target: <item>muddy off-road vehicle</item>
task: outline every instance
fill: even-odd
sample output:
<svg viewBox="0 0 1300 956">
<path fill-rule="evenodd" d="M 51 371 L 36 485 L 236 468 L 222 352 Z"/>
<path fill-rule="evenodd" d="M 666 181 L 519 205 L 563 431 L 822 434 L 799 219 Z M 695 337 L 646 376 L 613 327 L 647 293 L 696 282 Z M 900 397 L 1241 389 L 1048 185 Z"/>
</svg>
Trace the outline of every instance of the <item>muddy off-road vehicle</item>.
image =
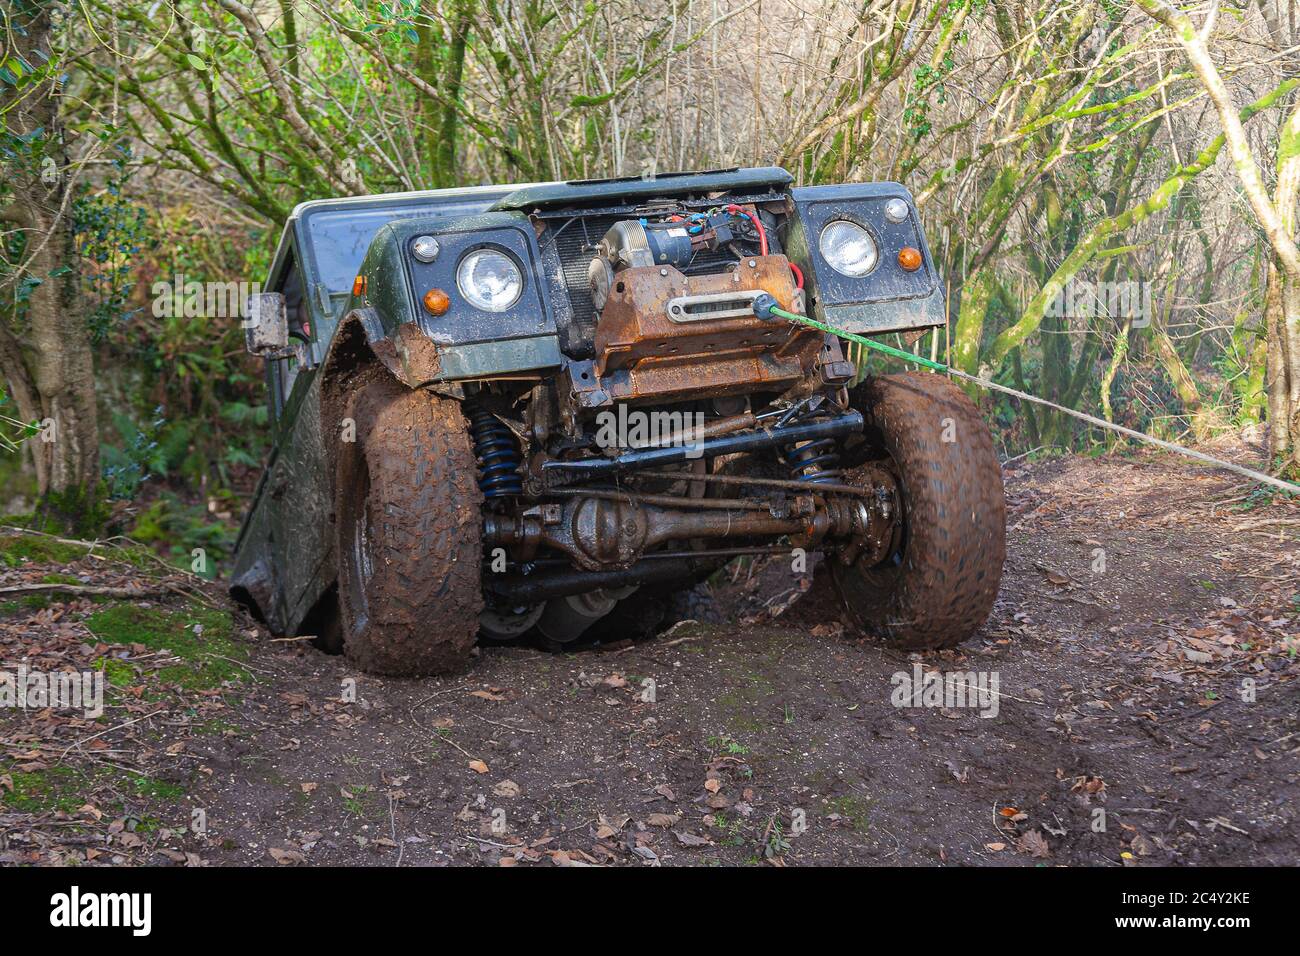
<svg viewBox="0 0 1300 956">
<path fill-rule="evenodd" d="M 859 379 L 838 338 L 776 314 L 774 308 L 861 335 L 916 333 L 948 321 L 944 294 L 910 192 L 893 182 L 795 188 L 782 168 L 754 168 L 610 180 L 459 189 L 311 202 L 298 206 L 287 224 L 265 290 L 251 298 L 244 322 L 248 349 L 265 359 L 275 445 L 240 534 L 231 591 L 277 634 L 306 635 L 377 673 L 428 675 L 464 665 L 476 641 L 536 639 L 553 646 L 652 634 L 675 620 L 681 596 L 736 555 L 783 554 L 793 567 L 820 551 L 851 621 L 897 648 L 937 648 L 962 642 L 984 621 L 995 598 L 1004 558 L 1004 506 L 999 465 L 986 427 L 965 395 L 941 375 L 905 373 Z"/>
</svg>

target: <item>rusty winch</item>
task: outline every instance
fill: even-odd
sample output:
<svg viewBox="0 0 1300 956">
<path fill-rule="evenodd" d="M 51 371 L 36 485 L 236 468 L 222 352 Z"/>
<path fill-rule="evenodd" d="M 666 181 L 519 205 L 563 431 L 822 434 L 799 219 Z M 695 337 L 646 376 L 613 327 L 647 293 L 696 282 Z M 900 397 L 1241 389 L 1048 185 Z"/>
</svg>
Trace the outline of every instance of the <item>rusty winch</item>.
<svg viewBox="0 0 1300 956">
<path fill-rule="evenodd" d="M 818 363 L 842 357 L 822 355 L 824 336 L 796 325 L 765 322 L 754 315 L 754 299 L 765 292 L 787 310 L 804 312 L 803 291 L 789 260 L 783 254 L 768 254 L 766 235 L 753 207 L 727 206 L 710 212 L 621 221 L 611 227 L 600 242 L 587 274 L 598 317 L 594 337 L 595 360 L 573 384 L 581 403 L 587 407 L 623 402 L 671 401 L 682 397 L 719 396 L 753 391 L 757 387 L 780 391 L 811 375 Z M 701 252 L 732 248 L 738 255 L 730 265 L 702 273 L 690 267 Z M 759 255 L 745 255 L 737 239 L 756 236 L 760 249 Z"/>
</svg>

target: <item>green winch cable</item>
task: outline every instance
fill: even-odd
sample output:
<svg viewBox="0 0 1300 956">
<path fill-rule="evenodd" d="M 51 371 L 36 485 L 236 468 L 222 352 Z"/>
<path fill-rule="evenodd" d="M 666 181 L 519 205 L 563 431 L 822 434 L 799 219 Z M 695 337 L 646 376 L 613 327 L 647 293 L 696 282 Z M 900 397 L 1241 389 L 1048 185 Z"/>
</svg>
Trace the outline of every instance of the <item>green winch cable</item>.
<svg viewBox="0 0 1300 956">
<path fill-rule="evenodd" d="M 811 318 L 786 311 L 777 307 L 771 307 L 770 313 L 793 322 L 801 323 L 895 357 L 941 372 L 953 371 L 948 366 L 862 336 L 821 323 Z"/>
<path fill-rule="evenodd" d="M 965 372 L 906 351 L 777 307 L 774 300 L 767 296 L 760 296 L 754 303 L 755 314 L 762 318 L 773 316 L 817 329 L 874 350 L 1022 400 L 1048 407 L 1067 415 L 1086 422 L 1206 463 L 1282 490 L 1294 495 L 1300 494 L 1300 486 L 1277 478 L 1262 472 L 1219 459 L 1199 451 L 1148 435 Z"/>
</svg>

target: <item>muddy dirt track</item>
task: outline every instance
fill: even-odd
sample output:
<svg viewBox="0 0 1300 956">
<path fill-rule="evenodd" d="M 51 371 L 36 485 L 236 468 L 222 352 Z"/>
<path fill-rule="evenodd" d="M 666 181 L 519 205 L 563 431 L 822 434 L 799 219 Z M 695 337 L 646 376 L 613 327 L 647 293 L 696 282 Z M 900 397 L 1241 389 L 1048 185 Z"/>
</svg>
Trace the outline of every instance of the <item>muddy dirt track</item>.
<svg viewBox="0 0 1300 956">
<path fill-rule="evenodd" d="M 1168 458 L 1144 455 L 1131 458 L 1071 459 L 1007 471 L 1009 554 L 1001 593 L 991 619 L 974 640 L 954 651 L 907 656 L 846 635 L 819 575 L 793 576 L 785 562 L 734 565 L 696 604 L 698 618 L 651 642 L 555 655 L 528 648 L 483 647 L 471 672 L 454 678 L 411 681 L 369 678 L 299 642 L 253 637 L 239 668 L 250 679 L 150 700 L 149 674 L 108 722 L 136 721 L 84 745 L 89 728 L 6 724 L 11 792 L 0 813 L 9 862 L 83 861 L 161 864 L 588 865 L 838 864 L 1115 866 L 1300 863 L 1296 654 L 1300 644 L 1300 506 L 1250 499 L 1239 485 Z M 917 669 L 998 677 L 993 707 L 893 707 L 897 675 Z M 57 757 L 86 783 L 57 807 L 14 800 L 12 784 L 61 769 Z M 89 609 L 74 605 L 58 621 L 71 634 Z M 123 788 L 127 769 L 159 786 Z M 205 836 L 187 829 L 196 808 L 204 811 Z"/>
</svg>

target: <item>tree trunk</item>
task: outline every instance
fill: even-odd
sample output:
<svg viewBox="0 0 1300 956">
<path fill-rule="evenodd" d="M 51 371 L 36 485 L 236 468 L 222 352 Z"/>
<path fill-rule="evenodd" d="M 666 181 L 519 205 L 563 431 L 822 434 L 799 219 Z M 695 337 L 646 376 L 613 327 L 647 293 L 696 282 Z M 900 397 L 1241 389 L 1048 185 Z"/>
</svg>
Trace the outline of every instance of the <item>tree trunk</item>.
<svg viewBox="0 0 1300 956">
<path fill-rule="evenodd" d="M 18 54 L 39 73 L 18 91 L 6 87 L 0 100 L 11 133 L 29 138 L 30 150 L 9 155 L 3 163 L 9 203 L 0 215 L 23 230 L 25 241 L 14 282 L 34 281 L 19 338 L 12 323 L 0 335 L 0 365 L 23 414 L 39 420 L 41 432 L 30 440 L 41 496 L 77 504 L 93 494 L 99 479 L 97 416 L 92 350 L 81 299 L 71 207 L 67 154 L 59 114 L 59 66 L 50 46 L 49 4 L 34 5 L 28 19 L 6 14 L 5 25 Z"/>
<path fill-rule="evenodd" d="M 1167 290 L 1165 307 L 1155 309 L 1151 329 L 1159 358 L 1191 421 L 1194 437 L 1199 442 L 1206 440 L 1212 433 L 1215 423 L 1211 412 L 1203 406 L 1196 382 L 1183 362 L 1167 331 L 1168 312 L 1173 298 L 1172 290 Z"/>
<path fill-rule="evenodd" d="M 1300 250 L 1296 242 L 1296 203 L 1300 188 L 1300 105 L 1294 105 L 1282 126 L 1278 144 L 1277 183 L 1273 196 L 1269 196 L 1242 124 L 1243 117 L 1208 50 L 1208 34 L 1212 29 L 1212 21 L 1200 32 L 1187 15 L 1161 0 L 1135 0 L 1146 13 L 1164 25 L 1179 43 L 1219 115 L 1238 180 L 1273 253 L 1274 265 L 1270 268 L 1267 301 L 1270 337 L 1269 358 L 1270 414 L 1270 442 L 1272 455 L 1285 459 L 1283 469 L 1300 472 L 1300 341 Z M 1270 21 L 1270 27 L 1276 34 L 1278 23 Z"/>
<path fill-rule="evenodd" d="M 1300 275 L 1289 273 L 1275 260 L 1268 270 L 1269 291 L 1265 300 L 1272 315 L 1268 316 L 1269 362 L 1270 451 L 1273 457 L 1289 460 L 1291 473 L 1300 473 Z M 1279 143 L 1276 183 L 1273 200 L 1279 214 L 1285 235 L 1293 239 L 1297 233 L 1297 201 L 1300 196 L 1300 100 L 1283 123 Z"/>
<path fill-rule="evenodd" d="M 1129 337 L 1132 324 L 1132 316 L 1125 318 L 1119 333 L 1110 362 L 1103 376 L 1100 387 L 1100 395 L 1103 418 L 1109 422 L 1114 422 L 1114 416 L 1111 395 L 1114 380 L 1129 351 Z"/>
<path fill-rule="evenodd" d="M 959 309 L 952 345 L 952 365 L 970 374 L 979 373 L 979 352 L 985 321 L 996 280 L 992 268 L 984 268 L 967 277 L 961 288 Z M 975 386 L 968 383 L 964 387 L 974 396 Z"/>
</svg>

